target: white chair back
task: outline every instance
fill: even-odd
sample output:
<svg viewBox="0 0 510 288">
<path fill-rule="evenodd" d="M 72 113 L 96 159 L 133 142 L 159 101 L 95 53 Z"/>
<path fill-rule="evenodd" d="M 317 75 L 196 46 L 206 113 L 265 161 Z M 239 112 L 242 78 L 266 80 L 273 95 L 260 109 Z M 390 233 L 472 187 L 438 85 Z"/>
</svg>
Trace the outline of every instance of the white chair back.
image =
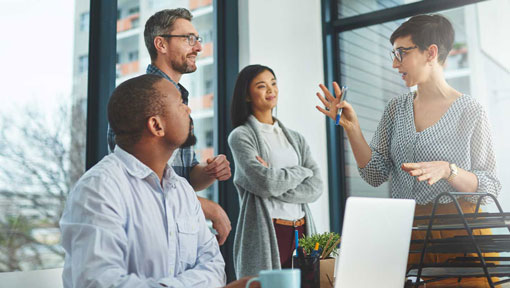
<svg viewBox="0 0 510 288">
<path fill-rule="evenodd" d="M 42 288 L 63 288 L 62 277 L 63 268 L 55 268 L 57 269 L 36 270 L 32 271 L 12 272 L 6 272 L 0 273 L 0 286 L 3 288 L 35 287 Z"/>
</svg>

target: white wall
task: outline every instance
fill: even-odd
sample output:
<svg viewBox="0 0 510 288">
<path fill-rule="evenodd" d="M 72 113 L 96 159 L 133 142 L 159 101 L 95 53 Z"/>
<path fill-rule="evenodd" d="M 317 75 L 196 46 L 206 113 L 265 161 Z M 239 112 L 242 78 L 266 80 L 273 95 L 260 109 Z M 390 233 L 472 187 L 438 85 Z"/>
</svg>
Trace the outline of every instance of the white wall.
<svg viewBox="0 0 510 288">
<path fill-rule="evenodd" d="M 498 177 L 502 186 L 498 199 L 504 211 L 510 211 L 510 178 L 506 175 L 510 175 L 510 167 L 505 164 L 510 162 L 510 154 L 507 149 L 510 142 L 510 136 L 508 132 L 508 111 L 510 107 L 510 56 L 507 52 L 508 48 L 503 48 L 510 46 L 510 38 L 506 35 L 510 26 L 510 20 L 506 14 L 510 7 L 510 0 L 494 0 L 471 5 L 466 7 L 466 19 L 473 20 L 466 23 L 467 31 L 476 31 L 470 34 L 468 45 L 472 78 L 477 80 L 472 82 L 472 95 L 484 105 L 489 117 L 496 157 Z M 489 205 L 486 210 L 492 212 L 497 211 L 497 206 Z"/>
<path fill-rule="evenodd" d="M 324 82 L 320 0 L 239 0 L 239 37 L 240 69 L 251 64 L 261 64 L 271 67 L 274 71 L 278 80 L 279 92 L 279 101 L 277 111 L 277 117 L 288 127 L 301 133 L 307 141 L 311 149 L 313 157 L 320 165 L 324 186 L 323 196 L 310 206 L 319 232 L 329 231 L 329 213 L 327 175 L 327 162 L 325 118 L 314 108 L 319 102 L 314 93 L 319 92 L 318 84 Z"/>
</svg>

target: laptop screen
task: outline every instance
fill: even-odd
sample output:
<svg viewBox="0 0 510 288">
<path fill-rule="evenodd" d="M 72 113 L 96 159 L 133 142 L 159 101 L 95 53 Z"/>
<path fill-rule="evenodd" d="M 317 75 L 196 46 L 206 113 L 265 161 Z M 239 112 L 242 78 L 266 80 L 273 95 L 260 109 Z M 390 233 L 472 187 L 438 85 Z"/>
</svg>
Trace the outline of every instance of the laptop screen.
<svg viewBox="0 0 510 288">
<path fill-rule="evenodd" d="M 411 236 L 415 205 L 415 200 L 372 198 L 349 197 L 347 201 L 343 225 L 342 238 L 339 255 L 337 259 L 335 287 L 404 287 L 407 262 Z"/>
</svg>

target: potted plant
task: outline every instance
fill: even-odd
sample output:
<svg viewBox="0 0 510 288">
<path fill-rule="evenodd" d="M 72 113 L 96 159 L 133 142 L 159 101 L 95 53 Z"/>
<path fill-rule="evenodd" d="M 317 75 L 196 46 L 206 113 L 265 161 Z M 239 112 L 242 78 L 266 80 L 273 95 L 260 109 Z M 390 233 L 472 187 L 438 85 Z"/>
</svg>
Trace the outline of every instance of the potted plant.
<svg viewBox="0 0 510 288">
<path fill-rule="evenodd" d="M 338 246 L 341 238 L 339 234 L 334 232 L 326 232 L 322 234 L 315 234 L 307 237 L 305 236 L 299 240 L 299 246 L 303 248 L 307 255 L 311 255 L 315 248 L 317 243 L 319 244 L 320 266 L 320 287 L 334 287 L 334 277 L 333 279 L 334 271 L 335 259 L 330 256 L 336 256 L 338 253 Z"/>
</svg>

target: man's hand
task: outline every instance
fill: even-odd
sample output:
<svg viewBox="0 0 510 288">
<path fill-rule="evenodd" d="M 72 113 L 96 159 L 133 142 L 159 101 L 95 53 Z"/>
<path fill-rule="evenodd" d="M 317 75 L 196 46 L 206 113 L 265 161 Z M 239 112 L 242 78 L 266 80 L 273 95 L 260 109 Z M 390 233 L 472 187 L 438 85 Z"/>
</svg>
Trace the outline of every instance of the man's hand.
<svg viewBox="0 0 510 288">
<path fill-rule="evenodd" d="M 213 224 L 213 228 L 217 231 L 218 235 L 216 235 L 219 245 L 223 245 L 225 242 L 231 230 L 231 223 L 226 213 L 220 205 L 215 202 L 205 198 L 198 197 L 202 207 L 203 213 L 204 211 L 205 218 L 211 220 Z"/>
<path fill-rule="evenodd" d="M 227 159 L 225 155 L 220 154 L 215 157 L 207 159 L 207 161 L 194 166 L 191 170 L 190 177 L 190 183 L 195 191 L 201 191 L 208 188 L 210 186 L 217 180 L 222 181 L 229 179 L 231 176 L 230 163 Z"/>
<path fill-rule="evenodd" d="M 253 277 L 247 276 L 249 277 L 244 277 L 236 281 L 234 281 L 228 284 L 225 288 L 245 288 L 247 283 Z M 261 287 L 259 282 L 256 281 L 251 283 L 249 288 L 259 288 Z"/>
<path fill-rule="evenodd" d="M 221 154 L 213 158 L 211 158 L 207 159 L 207 165 L 204 170 L 204 171 L 209 177 L 214 178 L 220 181 L 228 180 L 231 176 L 230 162 L 227 159 L 225 155 Z"/>
</svg>

